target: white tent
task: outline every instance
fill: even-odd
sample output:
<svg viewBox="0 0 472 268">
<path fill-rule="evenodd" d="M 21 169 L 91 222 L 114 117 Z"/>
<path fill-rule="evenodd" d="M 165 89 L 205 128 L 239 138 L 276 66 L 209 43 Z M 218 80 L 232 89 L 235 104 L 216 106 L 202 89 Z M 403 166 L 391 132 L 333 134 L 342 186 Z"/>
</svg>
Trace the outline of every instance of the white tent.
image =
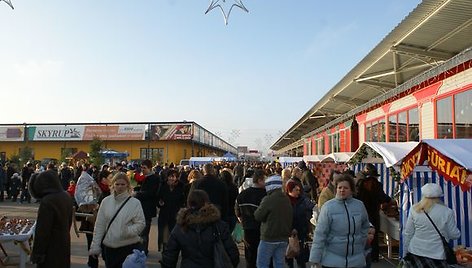
<svg viewBox="0 0 472 268">
<path fill-rule="evenodd" d="M 325 155 L 304 155 L 303 158 L 304 161 L 308 163 L 309 162 L 321 162 L 325 157 Z"/>
<path fill-rule="evenodd" d="M 337 163 L 344 163 L 348 161 L 354 154 L 353 152 L 335 152 L 337 153 L 332 153 L 324 156 L 321 162 L 332 161 L 336 162 Z"/>
<path fill-rule="evenodd" d="M 189 165 L 194 166 L 204 165 L 204 164 L 213 162 L 214 161 L 214 157 L 191 157 L 189 160 Z"/>
<path fill-rule="evenodd" d="M 289 165 L 294 163 L 298 163 L 298 162 L 303 160 L 303 157 L 279 157 L 279 161 L 283 167 L 285 167 Z"/>
<path fill-rule="evenodd" d="M 349 161 L 354 158 L 359 154 L 366 150 L 365 146 L 370 148 L 381 156 L 382 159 L 377 158 L 369 153 L 362 161 L 364 163 L 385 163 L 386 167 L 389 167 L 400 164 L 400 161 L 411 151 L 420 143 L 418 142 L 364 142 L 348 160 Z"/>
</svg>

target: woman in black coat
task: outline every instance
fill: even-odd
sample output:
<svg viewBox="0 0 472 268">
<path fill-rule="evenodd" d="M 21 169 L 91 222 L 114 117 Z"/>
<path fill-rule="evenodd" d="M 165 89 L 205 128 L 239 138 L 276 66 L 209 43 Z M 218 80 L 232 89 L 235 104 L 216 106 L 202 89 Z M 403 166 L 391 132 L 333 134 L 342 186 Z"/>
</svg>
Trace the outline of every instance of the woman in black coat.
<svg viewBox="0 0 472 268">
<path fill-rule="evenodd" d="M 29 182 L 29 191 L 34 198 L 41 200 L 38 213 L 34 237 L 34 243 L 31 255 L 31 261 L 37 264 L 38 268 L 46 267 L 65 268 L 70 267 L 71 244 L 70 237 L 70 229 L 72 222 L 72 215 L 73 203 L 68 193 L 64 191 L 57 173 L 51 169 L 37 174 L 33 174 Z"/>
<path fill-rule="evenodd" d="M 238 249 L 229 232 L 227 224 L 221 220 L 220 212 L 217 207 L 209 203 L 209 198 L 205 191 L 199 190 L 194 190 L 190 192 L 187 202 L 187 208 L 181 209 L 178 214 L 177 219 L 177 224 L 171 234 L 167 245 L 162 254 L 161 266 L 164 268 L 172 268 L 176 267 L 180 251 L 182 253 L 181 268 L 210 268 L 214 267 L 213 261 L 214 257 L 213 250 L 214 244 L 217 240 L 215 235 L 218 231 L 226 251 L 234 267 L 238 266 L 239 260 L 239 254 Z"/>
<path fill-rule="evenodd" d="M 184 193 L 184 187 L 182 183 L 178 178 L 178 171 L 171 169 L 166 173 L 167 177 L 165 183 L 161 187 L 158 197 L 159 202 L 158 205 L 159 209 L 158 224 L 158 250 L 161 251 L 161 249 L 165 247 L 167 243 L 167 239 L 164 238 L 164 234 L 167 229 L 169 235 L 176 223 L 176 217 L 178 212 L 181 208 L 185 206 Z"/>
</svg>

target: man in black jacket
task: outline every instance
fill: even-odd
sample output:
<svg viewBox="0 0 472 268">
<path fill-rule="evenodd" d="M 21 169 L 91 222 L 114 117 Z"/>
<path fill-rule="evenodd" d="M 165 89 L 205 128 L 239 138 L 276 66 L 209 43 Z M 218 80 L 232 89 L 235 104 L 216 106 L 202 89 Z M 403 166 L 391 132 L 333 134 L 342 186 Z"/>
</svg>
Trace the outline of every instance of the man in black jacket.
<svg viewBox="0 0 472 268">
<path fill-rule="evenodd" d="M 246 266 L 248 268 L 256 268 L 257 250 L 260 240 L 260 222 L 257 222 L 254 218 L 254 213 L 263 199 L 266 195 L 265 184 L 265 175 L 262 169 L 256 169 L 252 177 L 253 181 L 252 186 L 242 191 L 237 197 L 235 207 L 235 212 L 244 229 L 245 252 Z"/>
<path fill-rule="evenodd" d="M 213 164 L 208 163 L 203 166 L 203 175 L 202 179 L 197 180 L 193 183 L 191 191 L 194 189 L 204 190 L 208 195 L 211 203 L 215 205 L 220 211 L 222 219 L 227 219 L 228 207 L 229 200 L 228 199 L 228 190 L 224 182 L 217 177 Z"/>
<path fill-rule="evenodd" d="M 152 161 L 147 159 L 142 162 L 141 167 L 142 172 L 145 176 L 144 180 L 141 184 L 139 191 L 135 192 L 135 196 L 141 203 L 145 218 L 146 224 L 144 229 L 141 234 L 143 240 L 144 250 L 147 256 L 148 254 L 149 235 L 151 224 L 152 218 L 157 216 L 157 196 L 160 185 L 159 182 L 159 178 L 152 171 Z"/>
</svg>

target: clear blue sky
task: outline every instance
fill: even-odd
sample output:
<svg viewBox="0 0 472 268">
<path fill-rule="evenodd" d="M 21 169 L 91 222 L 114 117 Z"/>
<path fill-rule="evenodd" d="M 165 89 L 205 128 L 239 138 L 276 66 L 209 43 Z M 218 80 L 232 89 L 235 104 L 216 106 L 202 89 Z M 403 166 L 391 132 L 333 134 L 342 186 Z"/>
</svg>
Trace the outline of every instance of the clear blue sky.
<svg viewBox="0 0 472 268">
<path fill-rule="evenodd" d="M 249 148 L 266 149 L 271 145 L 305 113 L 419 4 L 419 0 L 318 1 L 314 0 L 242 0 L 249 13 L 234 7 L 229 18 L 229 24 L 225 26 L 221 12 L 216 9 L 204 15 L 210 0 L 145 0 L 141 1 L 81 0 L 11 0 L 15 10 L 0 0 L 0 91 L 2 95 L 0 123 L 79 122 L 194 121 L 236 146 L 246 144 Z"/>
</svg>

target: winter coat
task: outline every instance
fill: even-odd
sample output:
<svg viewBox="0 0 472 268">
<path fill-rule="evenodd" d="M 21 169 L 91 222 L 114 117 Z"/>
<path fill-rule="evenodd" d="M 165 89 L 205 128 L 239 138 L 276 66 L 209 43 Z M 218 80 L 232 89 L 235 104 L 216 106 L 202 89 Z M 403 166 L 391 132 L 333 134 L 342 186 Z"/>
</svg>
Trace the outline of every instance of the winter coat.
<svg viewBox="0 0 472 268">
<path fill-rule="evenodd" d="M 97 255 L 101 252 L 101 241 L 104 236 L 103 244 L 111 248 L 116 248 L 134 244 L 141 241 L 140 235 L 145 226 L 145 221 L 143 212 L 139 200 L 132 197 L 128 201 L 119 212 L 106 233 L 106 230 L 111 220 L 119 208 L 123 203 L 129 197 L 129 193 L 125 192 L 118 195 L 112 194 L 105 198 L 100 205 L 96 219 L 92 243 L 90 248 L 90 252 Z"/>
<path fill-rule="evenodd" d="M 287 242 L 292 230 L 292 216 L 293 210 L 289 199 L 281 189 L 276 189 L 268 192 L 266 197 L 263 198 L 260 205 L 254 213 L 255 219 L 261 223 L 261 240 L 269 242 L 278 242 L 283 241 Z"/>
<path fill-rule="evenodd" d="M 229 205 L 228 202 L 228 190 L 225 183 L 221 180 L 214 176 L 210 175 L 204 175 L 203 178 L 193 181 L 191 192 L 193 189 L 197 189 L 204 190 L 208 194 L 211 203 L 215 205 L 220 211 L 222 219 L 225 219 L 228 214 Z"/>
<path fill-rule="evenodd" d="M 216 228 L 219 230 L 221 239 L 234 267 L 238 266 L 239 260 L 239 251 L 230 234 L 227 224 L 222 221 L 219 210 L 212 204 L 208 204 L 196 211 L 191 208 L 185 208 L 180 210 L 177 217 L 177 224 L 172 231 L 169 238 L 167 246 L 162 254 L 161 267 L 165 268 L 176 267 L 180 252 L 182 253 L 181 268 L 213 268 L 213 249 L 216 238 L 215 236 Z"/>
<path fill-rule="evenodd" d="M 331 183 L 329 183 L 327 187 L 323 188 L 319 196 L 318 203 L 318 207 L 320 210 L 322 206 L 328 201 L 334 198 L 335 198 L 335 188 L 333 184 Z"/>
<path fill-rule="evenodd" d="M 35 174 L 30 178 L 29 185 L 29 190 L 32 196 L 37 199 L 42 199 L 39 206 L 34 238 L 34 243 L 31 258 L 32 262 L 37 264 L 37 268 L 46 268 L 52 267 L 59 268 L 70 267 L 71 244 L 70 237 L 70 229 L 72 222 L 72 213 L 73 203 L 71 198 L 68 193 L 64 191 L 57 175 L 54 171 L 46 171 L 39 174 Z"/>
<path fill-rule="evenodd" d="M 254 217 L 254 213 L 259 206 L 262 200 L 266 195 L 266 189 L 262 188 L 251 187 L 242 191 L 238 196 L 236 200 L 235 209 L 235 213 L 240 219 L 241 217 L 243 229 L 248 230 L 260 230 L 260 222 L 256 221 Z"/>
<path fill-rule="evenodd" d="M 360 179 L 357 184 L 357 193 L 356 198 L 362 201 L 365 206 L 369 216 L 369 220 L 374 226 L 378 230 L 380 227 L 380 217 L 379 213 L 381 204 L 390 202 L 391 199 L 383 190 L 382 184 L 378 181 L 376 177 L 368 177 L 365 179 Z"/>
<path fill-rule="evenodd" d="M 413 207 L 410 212 L 404 231 L 404 255 L 408 252 L 416 255 L 439 260 L 446 260 L 445 255 L 441 239 L 431 222 L 423 212 L 417 213 Z M 435 204 L 428 214 L 436 226 L 448 242 L 451 239 L 458 239 L 460 236 L 460 232 L 456 225 L 455 214 L 453 210 L 441 204 Z"/>
<path fill-rule="evenodd" d="M 366 263 L 365 260 L 364 250 L 366 243 L 369 226 L 369 222 L 367 212 L 362 202 L 354 198 L 341 199 L 337 197 L 328 201 L 322 206 L 315 231 L 313 244 L 311 249 L 309 261 L 330 267 L 364 267 Z"/>
<path fill-rule="evenodd" d="M 135 197 L 141 202 L 143 212 L 146 220 L 151 220 L 152 218 L 157 216 L 157 202 L 158 204 L 157 195 L 160 185 L 160 181 L 157 175 L 153 174 L 149 174 L 142 183 L 140 189 L 136 193 Z"/>
<path fill-rule="evenodd" d="M 306 196 L 301 196 L 296 200 L 295 204 L 292 204 L 293 211 L 292 216 L 293 214 L 293 218 L 292 229 L 297 230 L 298 236 L 303 242 L 308 236 L 308 231 L 309 219 L 311 218 L 314 205 Z"/>
<path fill-rule="evenodd" d="M 178 180 L 177 184 L 171 192 L 170 186 L 166 183 L 161 186 L 161 190 L 158 197 L 158 201 L 163 201 L 163 206 L 159 205 L 160 208 L 159 213 L 158 221 L 162 223 L 169 223 L 170 225 L 174 225 L 178 211 L 185 205 L 184 194 L 184 187 L 182 183 Z"/>
</svg>

